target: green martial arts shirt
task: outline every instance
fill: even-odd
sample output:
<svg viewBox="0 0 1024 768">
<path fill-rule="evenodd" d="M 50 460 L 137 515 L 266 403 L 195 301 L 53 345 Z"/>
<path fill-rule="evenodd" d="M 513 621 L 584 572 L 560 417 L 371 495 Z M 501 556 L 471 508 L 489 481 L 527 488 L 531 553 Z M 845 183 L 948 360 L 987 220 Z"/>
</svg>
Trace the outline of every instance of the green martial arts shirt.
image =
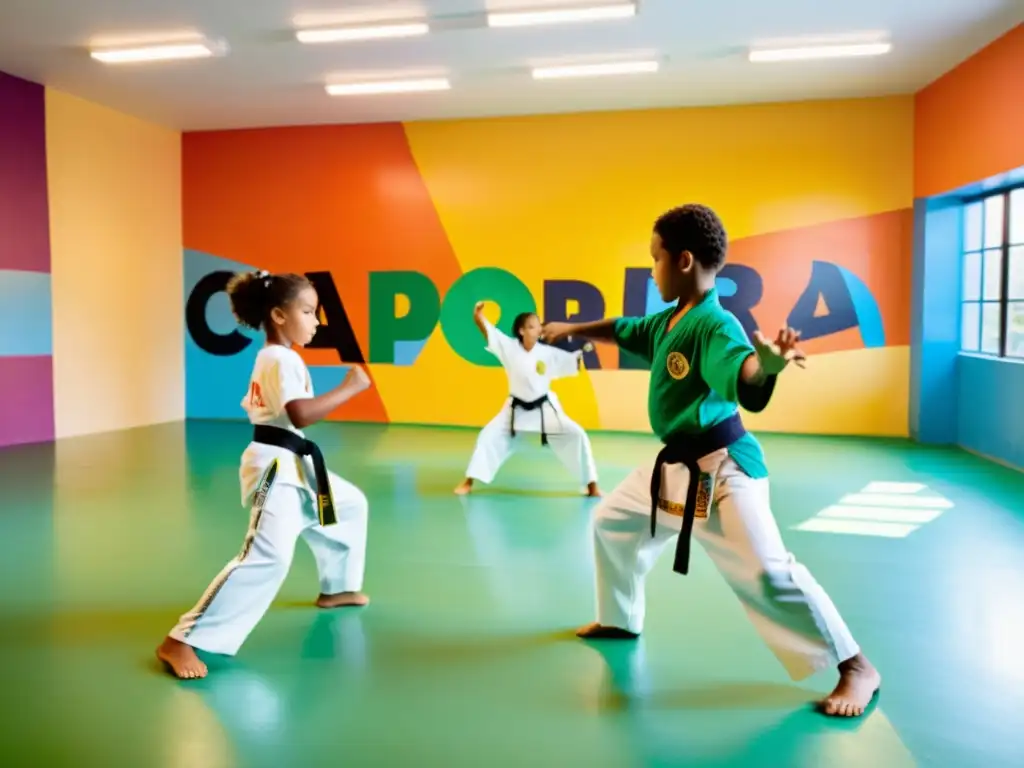
<svg viewBox="0 0 1024 768">
<path fill-rule="evenodd" d="M 652 430 L 664 441 L 678 434 L 701 432 L 733 415 L 738 409 L 738 386 L 741 367 L 745 359 L 755 351 L 738 319 L 720 305 L 717 290 L 712 289 L 669 330 L 669 321 L 676 310 L 675 306 L 645 317 L 625 317 L 617 319 L 614 328 L 615 339 L 619 346 L 650 364 L 648 411 Z M 768 477 L 763 450 L 754 436 L 748 433 L 728 448 L 730 456 L 749 477 L 757 478 Z"/>
</svg>

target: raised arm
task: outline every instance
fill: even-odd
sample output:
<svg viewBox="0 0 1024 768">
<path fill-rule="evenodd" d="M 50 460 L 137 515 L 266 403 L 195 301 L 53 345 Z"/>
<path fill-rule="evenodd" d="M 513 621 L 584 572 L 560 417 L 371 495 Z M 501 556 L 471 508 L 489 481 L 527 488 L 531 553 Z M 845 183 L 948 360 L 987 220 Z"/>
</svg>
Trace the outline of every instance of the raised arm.
<svg viewBox="0 0 1024 768">
<path fill-rule="evenodd" d="M 766 407 L 773 393 L 778 374 L 791 362 L 802 368 L 805 366 L 806 355 L 797 347 L 800 333 L 791 328 L 783 327 L 773 343 L 759 331 L 755 332 L 754 344 L 756 353 L 748 356 L 741 367 L 738 386 L 738 394 L 739 404 L 749 411 L 758 412 Z"/>
<path fill-rule="evenodd" d="M 582 366 L 582 359 L 584 352 L 593 350 L 593 345 L 588 341 L 582 349 L 572 352 L 567 351 L 552 345 L 544 344 L 543 347 L 547 365 L 547 374 L 551 380 L 577 376 Z"/>
<path fill-rule="evenodd" d="M 552 322 L 544 324 L 541 337 L 550 344 L 570 336 L 580 336 L 598 341 L 616 342 L 615 327 L 618 318 L 606 318 L 601 320 L 582 323 Z"/>
<path fill-rule="evenodd" d="M 542 338 L 549 343 L 553 343 L 568 336 L 578 336 L 598 341 L 606 341 L 614 343 L 622 349 L 638 357 L 649 365 L 652 358 L 652 341 L 654 324 L 664 316 L 657 314 L 640 317 L 623 317 L 611 318 L 585 323 L 550 323 L 544 326 Z"/>
<path fill-rule="evenodd" d="M 368 374 L 360 366 L 353 366 L 342 383 L 333 390 L 312 398 L 304 397 L 288 400 L 284 406 L 292 423 L 296 428 L 301 429 L 321 421 L 343 404 L 356 395 L 367 389 L 371 383 Z"/>
<path fill-rule="evenodd" d="M 476 303 L 473 314 L 474 322 L 486 340 L 489 339 L 485 318 L 483 312 L 485 302 L 481 301 Z"/>
<path fill-rule="evenodd" d="M 778 375 L 790 361 L 802 366 L 805 357 L 796 345 L 800 333 L 784 327 L 774 343 L 765 338 L 760 332 L 755 333 L 754 344 L 750 343 L 738 321 L 732 320 L 714 330 L 708 338 L 702 359 L 706 362 L 701 368 L 702 375 L 709 386 L 725 399 L 737 403 L 748 412 L 760 412 L 766 408 L 773 394 Z"/>
</svg>

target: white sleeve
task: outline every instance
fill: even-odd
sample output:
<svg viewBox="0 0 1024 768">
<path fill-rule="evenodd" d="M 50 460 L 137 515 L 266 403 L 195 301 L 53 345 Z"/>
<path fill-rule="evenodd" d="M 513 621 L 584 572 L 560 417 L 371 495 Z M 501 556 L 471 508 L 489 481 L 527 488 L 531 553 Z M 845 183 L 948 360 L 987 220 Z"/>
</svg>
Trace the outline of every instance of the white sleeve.
<svg viewBox="0 0 1024 768">
<path fill-rule="evenodd" d="M 276 358 L 273 363 L 265 368 L 261 385 L 266 406 L 272 411 L 279 414 L 285 411 L 285 406 L 290 402 L 300 399 L 310 399 L 313 395 L 308 370 L 298 353 L 290 353 Z"/>
<path fill-rule="evenodd" d="M 572 377 L 578 375 L 581 357 L 581 353 L 571 353 L 557 347 L 545 344 L 544 346 L 548 375 L 552 380 L 562 378 Z"/>
<path fill-rule="evenodd" d="M 511 359 L 509 354 L 510 348 L 519 343 L 514 340 L 495 327 L 491 322 L 484 318 L 483 322 L 487 331 L 487 344 L 486 349 L 494 355 L 505 365 Z"/>
</svg>

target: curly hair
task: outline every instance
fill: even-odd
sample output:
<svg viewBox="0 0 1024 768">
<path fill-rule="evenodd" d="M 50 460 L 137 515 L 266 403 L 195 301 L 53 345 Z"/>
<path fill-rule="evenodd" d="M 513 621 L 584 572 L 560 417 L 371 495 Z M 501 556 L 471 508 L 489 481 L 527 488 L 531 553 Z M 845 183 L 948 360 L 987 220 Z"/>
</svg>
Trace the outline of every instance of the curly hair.
<svg viewBox="0 0 1024 768">
<path fill-rule="evenodd" d="M 270 274 L 262 271 L 238 273 L 231 278 L 226 289 L 230 300 L 232 312 L 241 325 L 256 330 L 266 326 L 273 308 L 283 308 L 292 302 L 303 289 L 311 285 L 310 281 L 305 276 L 296 274 Z"/>
<path fill-rule="evenodd" d="M 687 204 L 672 209 L 661 215 L 654 224 L 654 231 L 660 236 L 664 249 L 676 260 L 685 251 L 690 252 L 698 263 L 706 268 L 717 270 L 724 264 L 728 247 L 727 234 L 722 222 L 716 213 L 708 207 L 700 204 Z"/>
</svg>

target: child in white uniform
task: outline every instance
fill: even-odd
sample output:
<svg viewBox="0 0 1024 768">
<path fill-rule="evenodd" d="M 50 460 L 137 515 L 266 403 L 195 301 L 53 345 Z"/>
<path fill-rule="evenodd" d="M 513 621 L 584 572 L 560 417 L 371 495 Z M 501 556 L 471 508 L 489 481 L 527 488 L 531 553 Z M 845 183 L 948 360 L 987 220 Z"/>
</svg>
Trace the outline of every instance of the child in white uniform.
<svg viewBox="0 0 1024 768">
<path fill-rule="evenodd" d="M 312 550 L 319 574 L 320 594 L 315 604 L 323 608 L 366 605 L 369 599 L 361 593 L 364 572 L 368 500 L 358 488 L 325 469 L 319 449 L 304 437 L 300 429 L 321 420 L 371 384 L 365 371 L 354 366 L 342 384 L 326 394 L 314 396 L 309 372 L 293 345 L 308 345 L 318 328 L 316 291 L 305 277 L 293 274 L 273 275 L 262 272 L 238 274 L 227 287 L 234 313 L 241 324 L 266 333 L 266 345 L 258 354 L 243 405 L 254 428 L 253 440 L 242 454 L 240 472 L 242 505 L 251 507 L 250 521 L 240 553 L 223 568 L 191 611 L 183 615 L 157 650 L 157 655 L 178 678 L 204 678 L 208 670 L 193 649 L 233 656 L 272 603 L 290 568 L 296 540 L 301 536 Z"/>
<path fill-rule="evenodd" d="M 520 433 L 540 433 L 542 444 L 549 445 L 562 463 L 586 488 L 587 495 L 598 497 L 597 472 L 588 436 L 579 425 L 566 415 L 557 396 L 550 388 L 551 380 L 578 375 L 581 356 L 540 342 L 541 326 L 537 314 L 525 313 L 517 316 L 513 324 L 514 339 L 494 327 L 483 314 L 484 302 L 479 302 L 474 309 L 474 320 L 487 341 L 487 350 L 499 358 L 508 378 L 510 395 L 499 414 L 481 430 L 464 481 L 454 490 L 459 495 L 469 494 L 474 481 L 491 483 L 502 464 L 513 454 Z"/>
</svg>

